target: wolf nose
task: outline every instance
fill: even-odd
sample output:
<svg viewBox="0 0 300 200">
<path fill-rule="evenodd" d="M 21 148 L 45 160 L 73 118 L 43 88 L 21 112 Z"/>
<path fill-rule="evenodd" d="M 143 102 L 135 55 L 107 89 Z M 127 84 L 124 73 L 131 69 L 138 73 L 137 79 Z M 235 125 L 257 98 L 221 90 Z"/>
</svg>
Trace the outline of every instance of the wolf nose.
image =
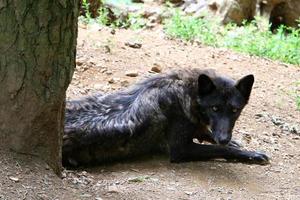
<svg viewBox="0 0 300 200">
<path fill-rule="evenodd" d="M 224 145 L 228 144 L 230 142 L 230 138 L 220 138 L 219 140 L 219 144 Z"/>
</svg>

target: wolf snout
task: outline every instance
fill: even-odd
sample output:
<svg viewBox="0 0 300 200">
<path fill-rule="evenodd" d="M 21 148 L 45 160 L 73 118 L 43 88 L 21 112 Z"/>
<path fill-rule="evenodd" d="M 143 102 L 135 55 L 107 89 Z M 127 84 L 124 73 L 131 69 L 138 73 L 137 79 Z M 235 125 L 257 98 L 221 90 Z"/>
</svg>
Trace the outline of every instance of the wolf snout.
<svg viewBox="0 0 300 200">
<path fill-rule="evenodd" d="M 226 145 L 231 141 L 231 137 L 229 136 L 222 135 L 218 137 L 217 138 L 217 142 L 222 145 Z"/>
</svg>

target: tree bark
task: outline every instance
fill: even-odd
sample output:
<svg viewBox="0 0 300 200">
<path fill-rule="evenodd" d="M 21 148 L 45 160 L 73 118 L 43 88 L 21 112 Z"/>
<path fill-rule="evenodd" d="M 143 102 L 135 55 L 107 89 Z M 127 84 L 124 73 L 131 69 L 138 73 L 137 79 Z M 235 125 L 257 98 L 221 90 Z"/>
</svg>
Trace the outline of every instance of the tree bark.
<svg viewBox="0 0 300 200">
<path fill-rule="evenodd" d="M 75 66 L 78 7 L 78 0 L 0 0 L 0 144 L 1 148 L 10 149 L 22 153 L 36 155 L 42 158 L 52 167 L 55 172 L 59 174 L 61 170 L 61 144 L 63 131 L 64 117 L 65 92 L 70 82 Z"/>
</svg>

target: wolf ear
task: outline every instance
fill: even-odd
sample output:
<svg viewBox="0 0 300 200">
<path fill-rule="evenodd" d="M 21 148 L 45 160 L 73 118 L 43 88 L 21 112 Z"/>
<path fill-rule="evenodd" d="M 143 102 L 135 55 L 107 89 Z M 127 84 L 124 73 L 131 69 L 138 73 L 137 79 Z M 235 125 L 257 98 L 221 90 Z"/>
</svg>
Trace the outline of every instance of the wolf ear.
<svg viewBox="0 0 300 200">
<path fill-rule="evenodd" d="M 199 95 L 202 95 L 207 94 L 211 92 L 216 88 L 214 84 L 211 79 L 211 78 L 204 74 L 200 74 L 202 75 L 199 75 L 198 80 L 198 89 Z"/>
<path fill-rule="evenodd" d="M 248 75 L 242 78 L 237 82 L 236 87 L 240 92 L 243 96 L 245 98 L 246 102 L 248 102 L 251 92 L 254 81 L 254 77 L 251 73 L 251 75 Z"/>
</svg>

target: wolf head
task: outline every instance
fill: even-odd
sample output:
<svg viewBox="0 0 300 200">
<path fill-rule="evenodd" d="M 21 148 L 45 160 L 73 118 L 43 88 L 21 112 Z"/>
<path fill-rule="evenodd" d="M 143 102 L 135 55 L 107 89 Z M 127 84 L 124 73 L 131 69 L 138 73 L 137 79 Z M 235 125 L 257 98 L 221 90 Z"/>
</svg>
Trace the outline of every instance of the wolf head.
<svg viewBox="0 0 300 200">
<path fill-rule="evenodd" d="M 222 77 L 214 77 L 212 78 L 205 74 L 201 74 L 198 78 L 198 100 L 200 117 L 203 122 L 207 127 L 207 131 L 211 132 L 212 136 L 216 143 L 225 145 L 229 143 L 231 139 L 232 135 L 232 131 L 236 121 L 238 118 L 242 110 L 247 103 L 249 99 L 251 91 L 254 81 L 254 75 L 248 75 L 242 78 L 236 82 L 230 79 Z"/>
</svg>

